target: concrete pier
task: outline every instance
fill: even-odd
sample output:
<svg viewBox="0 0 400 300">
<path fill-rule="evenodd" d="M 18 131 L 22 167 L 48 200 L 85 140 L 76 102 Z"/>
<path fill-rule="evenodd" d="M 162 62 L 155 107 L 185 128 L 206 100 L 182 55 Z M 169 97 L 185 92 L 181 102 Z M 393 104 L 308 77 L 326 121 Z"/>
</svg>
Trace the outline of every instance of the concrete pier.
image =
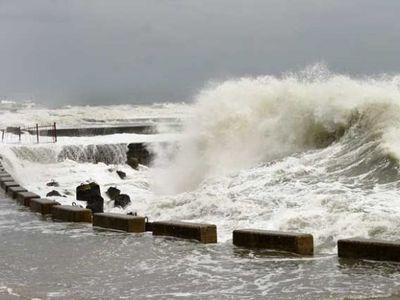
<svg viewBox="0 0 400 300">
<path fill-rule="evenodd" d="M 94 213 L 93 216 L 93 226 L 118 230 L 129 232 L 140 233 L 145 231 L 145 218 L 143 217 L 127 215 L 123 214 L 111 213 Z"/>
<path fill-rule="evenodd" d="M 209 224 L 205 224 L 185 222 L 167 221 L 160 222 L 153 222 L 151 228 L 152 226 L 153 235 L 160 236 L 169 236 L 187 239 L 192 239 L 200 241 L 202 243 L 217 243 L 217 230 L 215 225 Z"/>
<path fill-rule="evenodd" d="M 34 193 L 25 191 L 20 191 L 22 192 L 17 192 L 16 197 L 17 202 L 21 204 L 22 205 L 30 207 L 30 201 L 35 198 L 40 198 L 40 196 Z"/>
<path fill-rule="evenodd" d="M 313 255 L 313 236 L 309 234 L 262 230 L 252 229 L 233 230 L 233 244 L 237 246 L 249 248 L 253 248 L 266 249 L 289 252 L 305 255 Z"/>
<path fill-rule="evenodd" d="M 69 222 L 86 222 L 91 223 L 92 221 L 92 214 L 90 209 L 88 209 L 82 208 L 78 206 L 60 205 L 54 205 L 51 209 L 52 218 L 55 220 L 59 220 Z"/>
<path fill-rule="evenodd" d="M 60 205 L 61 204 L 53 200 L 47 199 L 36 198 L 32 198 L 29 203 L 29 204 L 31 211 L 40 213 L 43 215 L 51 214 L 52 207 L 56 205 Z"/>
<path fill-rule="evenodd" d="M 17 182 L 13 181 L 7 181 L 3 182 L 0 182 L 1 187 L 3 188 L 6 193 L 8 192 L 8 188 L 11 187 L 18 187 L 20 186 Z"/>
<path fill-rule="evenodd" d="M 338 255 L 340 258 L 363 259 L 383 261 L 393 261 L 400 262 L 400 242 L 395 242 L 380 240 L 371 239 L 355 238 L 346 239 L 338 240 L 337 244 L 338 246 Z"/>
<path fill-rule="evenodd" d="M 27 191 L 24 187 L 18 186 L 11 186 L 7 188 L 7 195 L 13 199 L 16 199 L 17 195 L 17 193 L 22 192 L 27 192 Z"/>
</svg>

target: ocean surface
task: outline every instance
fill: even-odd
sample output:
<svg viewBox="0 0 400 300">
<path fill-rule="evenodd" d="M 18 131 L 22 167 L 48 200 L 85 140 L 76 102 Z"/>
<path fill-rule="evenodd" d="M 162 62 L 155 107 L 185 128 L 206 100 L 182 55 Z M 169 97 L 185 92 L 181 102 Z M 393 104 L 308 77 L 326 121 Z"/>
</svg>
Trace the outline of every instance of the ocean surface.
<svg viewBox="0 0 400 300">
<path fill-rule="evenodd" d="M 20 143 L 15 136 L 8 135 L 0 148 L 5 168 L 26 188 L 44 197 L 52 188 L 45 185 L 53 179 L 61 185 L 55 189 L 66 197 L 54 198 L 64 204 L 75 202 L 75 186 L 87 181 L 95 181 L 100 184 L 104 198 L 108 187 L 115 186 L 131 196 L 133 202 L 125 209 L 113 207 L 112 201 L 106 201 L 105 210 L 119 213 L 136 212 L 153 220 L 178 220 L 214 223 L 218 228 L 218 244 L 210 246 L 161 238 L 154 239 L 147 233 L 139 236 L 93 230 L 88 226 L 54 223 L 31 214 L 6 199 L 1 200 L 0 226 L 2 246 L 0 281 L 0 296 L 10 289 L 18 294 L 41 298 L 115 298 L 120 295 L 129 298 L 240 298 L 301 299 L 394 297 L 399 294 L 399 265 L 394 263 L 360 262 L 351 263 L 338 260 L 336 242 L 339 238 L 360 237 L 393 240 L 400 240 L 399 158 L 400 154 L 400 76 L 384 76 L 377 78 L 355 78 L 334 74 L 315 67 L 298 74 L 288 74 L 281 78 L 271 77 L 243 78 L 212 85 L 198 94 L 193 104 L 165 104 L 146 106 L 121 105 L 117 106 L 73 106 L 50 110 L 30 103 L 16 103 L 4 101 L 0 104 L 0 127 L 56 123 L 60 127 L 114 126 L 140 123 L 158 126 L 158 134 L 118 134 L 84 137 L 60 137 L 57 144 L 45 139 L 35 145 L 35 138 L 24 133 Z M 312 233 L 315 241 L 315 254 L 313 258 L 286 257 L 276 253 L 262 253 L 241 250 L 232 246 L 232 229 L 252 228 Z M 125 164 L 127 143 L 146 142 L 157 157 L 151 165 L 134 170 Z M 122 181 L 116 173 L 117 169 L 126 172 L 128 177 Z M 182 124 L 178 128 L 167 121 L 174 119 Z M 172 147 L 160 147 L 158 142 L 169 142 Z M 42 260 L 50 260 L 49 264 L 41 265 Z"/>
</svg>

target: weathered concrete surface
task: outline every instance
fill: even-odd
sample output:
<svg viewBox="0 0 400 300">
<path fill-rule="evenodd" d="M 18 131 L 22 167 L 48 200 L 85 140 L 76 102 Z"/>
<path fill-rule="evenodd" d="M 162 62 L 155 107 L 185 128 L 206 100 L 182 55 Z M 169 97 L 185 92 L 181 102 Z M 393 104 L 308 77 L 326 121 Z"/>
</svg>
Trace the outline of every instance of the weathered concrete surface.
<svg viewBox="0 0 400 300">
<path fill-rule="evenodd" d="M 54 205 L 51 209 L 52 218 L 56 220 L 60 220 L 68 222 L 87 222 L 91 223 L 92 221 L 92 214 L 90 209 L 82 208 L 77 206 L 61 205 Z"/>
<path fill-rule="evenodd" d="M 13 181 L 7 181 L 3 182 L 0 182 L 1 187 L 3 188 L 6 193 L 8 192 L 8 188 L 11 187 L 18 187 L 20 186 L 17 182 Z"/>
<path fill-rule="evenodd" d="M 262 230 L 252 229 L 233 230 L 233 244 L 237 246 L 249 248 L 269 249 L 274 250 L 290 252 L 305 255 L 313 255 L 313 236 L 309 234 Z"/>
<path fill-rule="evenodd" d="M 31 211 L 36 212 L 38 212 L 44 215 L 49 214 L 51 214 L 52 207 L 56 205 L 60 205 L 61 204 L 53 200 L 47 199 L 36 198 L 32 198 L 29 202 L 29 204 Z"/>
<path fill-rule="evenodd" d="M 199 241 L 202 243 L 217 243 L 217 230 L 216 225 L 210 224 L 205 224 L 185 222 L 165 221 L 160 222 L 153 222 L 151 226 L 152 227 L 153 235 L 170 236 L 182 238 L 187 239 L 194 239 Z"/>
<path fill-rule="evenodd" d="M 93 216 L 93 226 L 118 230 L 129 232 L 133 232 L 138 233 L 145 231 L 145 218 L 143 217 L 127 215 L 123 214 L 111 213 L 94 213 Z"/>
<path fill-rule="evenodd" d="M 355 238 L 346 239 L 338 240 L 337 244 L 338 246 L 338 256 L 342 258 L 363 259 L 375 260 L 384 261 L 400 261 L 400 242 L 395 242 L 380 240 L 371 239 Z"/>
<path fill-rule="evenodd" d="M 21 205 L 28 206 L 29 208 L 31 199 L 38 198 L 40 198 L 40 196 L 34 193 L 26 191 L 20 191 L 22 192 L 17 192 L 16 197 L 17 202 L 21 204 Z"/>
<path fill-rule="evenodd" d="M 10 181 L 14 181 L 14 180 L 10 175 L 6 175 L 4 176 L 0 176 L 0 183 L 3 182 Z"/>
<path fill-rule="evenodd" d="M 16 199 L 17 197 L 17 193 L 20 192 L 27 192 L 27 191 L 24 187 L 18 186 L 12 186 L 7 188 L 7 195 L 11 197 L 12 199 Z"/>
</svg>

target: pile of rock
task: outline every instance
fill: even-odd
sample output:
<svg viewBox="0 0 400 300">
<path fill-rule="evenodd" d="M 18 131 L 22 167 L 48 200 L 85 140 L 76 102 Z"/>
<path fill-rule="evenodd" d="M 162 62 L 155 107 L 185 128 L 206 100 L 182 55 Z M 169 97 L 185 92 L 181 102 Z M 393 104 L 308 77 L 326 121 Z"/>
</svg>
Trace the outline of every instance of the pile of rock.
<svg viewBox="0 0 400 300">
<path fill-rule="evenodd" d="M 104 199 L 102 198 L 99 185 L 93 182 L 86 184 L 82 184 L 76 188 L 76 199 L 81 201 L 85 201 L 88 203 L 87 204 L 86 208 L 91 209 L 93 213 L 100 213 L 104 212 Z"/>
<path fill-rule="evenodd" d="M 145 165 L 149 165 L 153 157 L 152 153 L 150 153 L 145 144 L 141 143 L 132 143 L 128 145 L 127 160 L 127 164 L 133 168 L 136 169 L 138 168 L 139 164 Z"/>
<path fill-rule="evenodd" d="M 114 187 L 110 187 L 106 192 L 109 198 L 114 201 L 114 205 L 115 207 L 120 206 L 118 207 L 124 208 L 130 204 L 131 202 L 129 195 L 125 194 L 121 194 L 121 191 L 118 189 Z"/>
</svg>

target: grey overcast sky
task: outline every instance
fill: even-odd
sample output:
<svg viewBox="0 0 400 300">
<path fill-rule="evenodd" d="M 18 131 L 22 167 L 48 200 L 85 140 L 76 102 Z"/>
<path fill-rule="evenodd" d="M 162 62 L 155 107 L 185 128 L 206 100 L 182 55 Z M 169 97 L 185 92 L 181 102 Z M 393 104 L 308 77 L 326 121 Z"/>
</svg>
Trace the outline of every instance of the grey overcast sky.
<svg viewBox="0 0 400 300">
<path fill-rule="evenodd" d="M 55 105 L 76 104 L 148 103 L 170 101 L 189 101 L 209 80 L 221 80 L 248 75 L 252 76 L 298 70 L 316 62 L 325 62 L 332 71 L 363 75 L 400 72 L 400 0 L 0 0 L 0 95 L 19 98 L 33 95 L 42 102 Z"/>
</svg>

